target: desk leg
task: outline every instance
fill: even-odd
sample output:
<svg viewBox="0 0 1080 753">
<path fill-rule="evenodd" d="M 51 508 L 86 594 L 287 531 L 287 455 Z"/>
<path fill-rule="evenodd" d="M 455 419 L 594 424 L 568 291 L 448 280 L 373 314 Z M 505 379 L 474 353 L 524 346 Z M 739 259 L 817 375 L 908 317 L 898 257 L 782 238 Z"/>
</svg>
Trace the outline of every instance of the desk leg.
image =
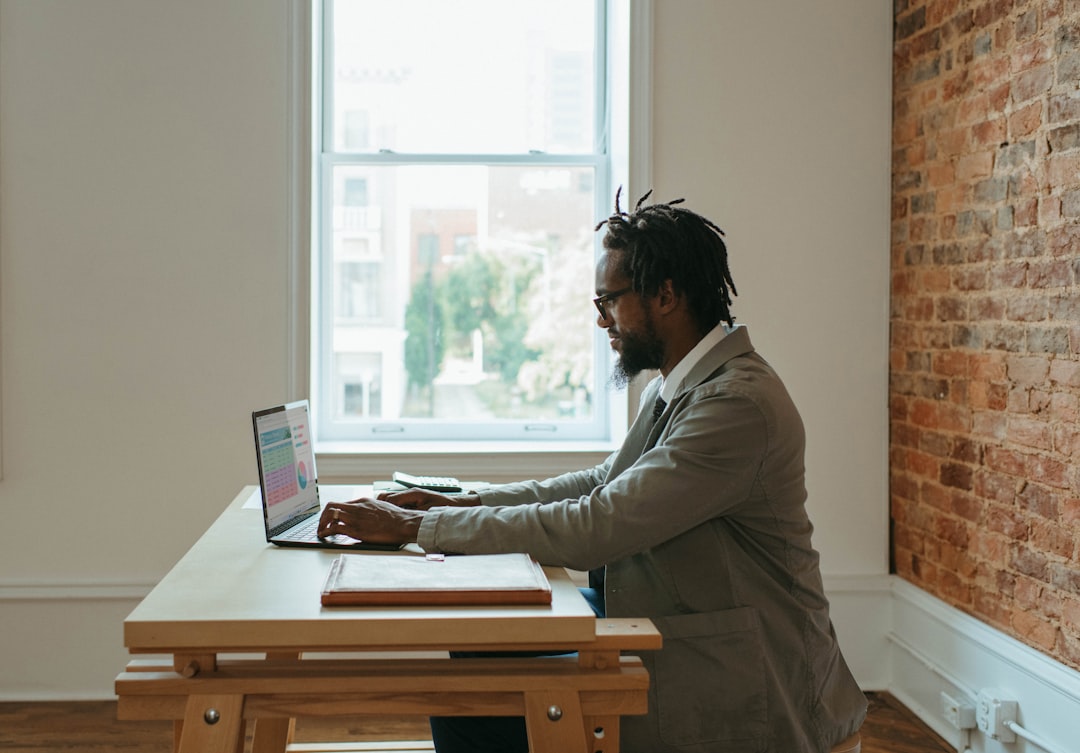
<svg viewBox="0 0 1080 753">
<path fill-rule="evenodd" d="M 604 716 L 602 717 L 589 717 L 585 719 L 585 725 L 586 737 L 589 742 L 589 753 L 618 753 L 620 742 L 620 718 L 616 716 Z"/>
<path fill-rule="evenodd" d="M 588 753 L 584 724 L 578 692 L 570 690 L 525 692 L 525 716 L 530 750 L 534 753 Z"/>
<path fill-rule="evenodd" d="M 188 698 L 183 726 L 178 745 L 176 749 L 177 753 L 236 753 L 244 748 L 243 695 L 193 695 Z"/>
<path fill-rule="evenodd" d="M 253 741 L 251 753 L 284 753 L 293 736 L 295 725 L 295 719 L 281 718 L 263 718 L 256 720 L 254 728 Z"/>
<path fill-rule="evenodd" d="M 288 745 L 292 740 L 295 727 L 295 719 L 280 718 L 262 718 L 256 720 L 254 724 L 253 740 L 251 753 L 284 753 Z M 269 652 L 265 655 L 268 660 L 285 661 L 296 661 L 302 658 L 301 652 Z"/>
</svg>

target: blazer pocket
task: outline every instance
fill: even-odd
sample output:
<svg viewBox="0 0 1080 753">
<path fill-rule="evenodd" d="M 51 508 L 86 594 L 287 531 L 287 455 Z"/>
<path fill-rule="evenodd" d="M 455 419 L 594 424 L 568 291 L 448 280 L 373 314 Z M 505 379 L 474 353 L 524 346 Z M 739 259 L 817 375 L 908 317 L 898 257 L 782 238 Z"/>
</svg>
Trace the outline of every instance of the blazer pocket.
<svg viewBox="0 0 1080 753">
<path fill-rule="evenodd" d="M 767 743 L 767 697 L 764 654 L 758 616 L 752 606 L 728 610 L 653 619 L 664 639 L 663 649 L 653 656 L 660 738 L 670 745 L 685 746 L 707 743 L 738 743 L 739 750 L 758 751 Z"/>
</svg>

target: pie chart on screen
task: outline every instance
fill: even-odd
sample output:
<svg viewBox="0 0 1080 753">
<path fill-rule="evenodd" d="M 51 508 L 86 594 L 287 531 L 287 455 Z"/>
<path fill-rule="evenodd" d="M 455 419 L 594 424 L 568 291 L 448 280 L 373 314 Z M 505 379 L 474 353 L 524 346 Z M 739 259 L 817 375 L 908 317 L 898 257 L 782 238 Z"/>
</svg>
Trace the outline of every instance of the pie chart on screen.
<svg viewBox="0 0 1080 753">
<path fill-rule="evenodd" d="M 308 473 L 305 465 L 302 461 L 298 463 L 298 481 L 300 489 L 305 489 L 308 482 Z"/>
</svg>

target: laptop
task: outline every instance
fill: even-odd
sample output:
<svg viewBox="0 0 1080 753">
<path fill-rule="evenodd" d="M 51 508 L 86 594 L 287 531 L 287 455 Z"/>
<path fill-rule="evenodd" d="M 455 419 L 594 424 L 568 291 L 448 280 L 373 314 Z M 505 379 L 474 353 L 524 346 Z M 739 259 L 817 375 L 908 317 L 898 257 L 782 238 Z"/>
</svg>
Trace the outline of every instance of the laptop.
<svg viewBox="0 0 1080 753">
<path fill-rule="evenodd" d="M 309 404 L 306 399 L 253 412 L 252 416 L 259 472 L 266 541 L 279 546 L 334 549 L 398 550 L 403 545 L 367 543 L 344 535 L 336 535 L 323 539 L 316 536 L 321 509 L 310 427 Z"/>
</svg>

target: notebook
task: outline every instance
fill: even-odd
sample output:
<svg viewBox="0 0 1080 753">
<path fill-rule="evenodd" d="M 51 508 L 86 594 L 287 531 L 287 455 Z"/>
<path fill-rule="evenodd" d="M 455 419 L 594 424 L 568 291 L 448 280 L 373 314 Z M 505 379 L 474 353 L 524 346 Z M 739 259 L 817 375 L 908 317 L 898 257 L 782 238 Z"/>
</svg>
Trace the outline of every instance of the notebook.
<svg viewBox="0 0 1080 753">
<path fill-rule="evenodd" d="M 398 550 L 402 545 L 366 543 L 341 534 L 321 540 L 316 534 L 321 509 L 310 427 L 309 404 L 306 399 L 253 412 L 252 417 L 257 455 L 266 541 L 279 546 L 336 549 Z"/>
<path fill-rule="evenodd" d="M 509 554 L 447 556 L 358 555 L 342 554 L 334 560 L 321 594 L 321 602 L 324 606 L 437 605 L 471 605 L 550 604 L 552 600 L 551 586 L 542 568 L 525 553 Z"/>
</svg>

